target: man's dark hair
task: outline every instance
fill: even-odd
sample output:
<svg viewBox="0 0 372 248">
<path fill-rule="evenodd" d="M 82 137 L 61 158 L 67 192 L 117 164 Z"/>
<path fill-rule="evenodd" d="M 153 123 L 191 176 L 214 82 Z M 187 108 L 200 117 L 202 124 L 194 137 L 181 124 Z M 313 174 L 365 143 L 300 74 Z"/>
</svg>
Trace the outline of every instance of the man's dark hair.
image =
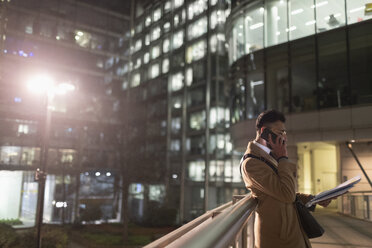
<svg viewBox="0 0 372 248">
<path fill-rule="evenodd" d="M 285 123 L 286 120 L 284 114 L 276 110 L 267 110 L 263 112 L 257 117 L 256 124 L 256 129 L 258 130 L 262 127 L 269 123 L 272 123 L 278 121 Z"/>
</svg>

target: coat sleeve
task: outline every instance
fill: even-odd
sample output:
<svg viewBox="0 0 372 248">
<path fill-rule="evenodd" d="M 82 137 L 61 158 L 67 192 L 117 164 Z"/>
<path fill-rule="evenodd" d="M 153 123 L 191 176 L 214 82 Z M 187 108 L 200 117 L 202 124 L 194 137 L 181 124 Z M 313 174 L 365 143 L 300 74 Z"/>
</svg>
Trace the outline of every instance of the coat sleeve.
<svg viewBox="0 0 372 248">
<path fill-rule="evenodd" d="M 286 159 L 281 159 L 278 165 L 278 176 L 268 165 L 261 161 L 253 158 L 250 158 L 245 161 L 242 171 L 245 183 L 248 188 L 255 188 L 264 193 L 282 202 L 289 203 L 294 203 L 296 196 L 296 190 L 295 192 L 296 184 L 296 165 L 290 162 Z"/>
<path fill-rule="evenodd" d="M 314 198 L 314 196 L 310 194 L 301 193 L 297 193 L 297 196 L 303 204 L 305 204 L 309 201 Z"/>
<path fill-rule="evenodd" d="M 298 198 L 304 205 L 309 201 L 314 198 L 314 196 L 310 194 L 300 193 L 298 193 L 296 194 Z M 315 211 L 316 205 L 315 203 L 314 205 L 307 209 L 313 212 Z"/>
</svg>

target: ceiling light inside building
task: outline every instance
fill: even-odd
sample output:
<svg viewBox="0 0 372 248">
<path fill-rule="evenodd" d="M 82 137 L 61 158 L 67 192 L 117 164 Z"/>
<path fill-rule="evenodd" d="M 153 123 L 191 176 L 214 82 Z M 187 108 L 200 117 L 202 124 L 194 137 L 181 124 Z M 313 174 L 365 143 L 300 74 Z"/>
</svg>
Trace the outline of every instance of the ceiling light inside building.
<svg viewBox="0 0 372 248">
<path fill-rule="evenodd" d="M 292 15 L 296 15 L 302 13 L 304 11 L 301 7 L 301 9 L 298 9 L 291 12 Z"/>
<path fill-rule="evenodd" d="M 259 23 L 257 23 L 250 26 L 250 29 L 253 30 L 259 28 L 263 26 L 263 23 L 261 22 Z"/>
<path fill-rule="evenodd" d="M 315 24 L 317 22 L 314 20 L 312 20 L 305 23 L 306 27 L 307 26 Z"/>
<path fill-rule="evenodd" d="M 315 8 L 323 6 L 328 4 L 328 1 L 325 1 L 321 2 L 311 6 L 311 8 Z"/>
<path fill-rule="evenodd" d="M 361 6 L 363 7 L 359 7 L 351 10 L 348 12 L 352 13 L 360 11 L 364 11 L 365 10 L 365 6 Z"/>
</svg>

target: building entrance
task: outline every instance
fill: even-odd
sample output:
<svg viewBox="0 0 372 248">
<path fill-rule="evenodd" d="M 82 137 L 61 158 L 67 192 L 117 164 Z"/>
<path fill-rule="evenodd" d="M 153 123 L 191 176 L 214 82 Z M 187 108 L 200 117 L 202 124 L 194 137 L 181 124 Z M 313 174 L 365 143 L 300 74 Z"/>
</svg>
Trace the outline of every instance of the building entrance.
<svg viewBox="0 0 372 248">
<path fill-rule="evenodd" d="M 298 163 L 299 167 L 298 176 L 299 176 L 298 181 L 299 191 L 301 192 L 315 194 L 334 187 L 338 185 L 337 175 L 339 166 L 338 165 L 338 148 L 336 144 L 321 142 L 306 142 L 306 143 L 297 143 Z M 338 207 L 336 201 L 334 201 L 328 206 L 332 208 Z"/>
</svg>

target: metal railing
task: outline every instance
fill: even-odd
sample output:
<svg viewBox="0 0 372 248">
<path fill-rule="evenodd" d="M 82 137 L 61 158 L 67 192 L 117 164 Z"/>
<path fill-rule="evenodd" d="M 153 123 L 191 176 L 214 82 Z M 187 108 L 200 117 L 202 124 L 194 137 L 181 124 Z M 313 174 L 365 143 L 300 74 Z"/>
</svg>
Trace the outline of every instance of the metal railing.
<svg viewBox="0 0 372 248">
<path fill-rule="evenodd" d="M 146 248 L 173 247 L 186 247 L 193 248 L 198 247 L 209 248 L 224 248 L 228 247 L 241 248 L 254 248 L 254 232 L 253 228 L 254 224 L 254 212 L 258 202 L 249 195 L 238 196 L 234 196 L 232 201 L 212 210 L 208 211 L 201 216 L 179 228 L 144 247 Z"/>
<path fill-rule="evenodd" d="M 342 196 L 342 213 L 345 214 L 361 219 L 372 221 L 372 191 L 355 191 L 346 194 Z"/>
</svg>

